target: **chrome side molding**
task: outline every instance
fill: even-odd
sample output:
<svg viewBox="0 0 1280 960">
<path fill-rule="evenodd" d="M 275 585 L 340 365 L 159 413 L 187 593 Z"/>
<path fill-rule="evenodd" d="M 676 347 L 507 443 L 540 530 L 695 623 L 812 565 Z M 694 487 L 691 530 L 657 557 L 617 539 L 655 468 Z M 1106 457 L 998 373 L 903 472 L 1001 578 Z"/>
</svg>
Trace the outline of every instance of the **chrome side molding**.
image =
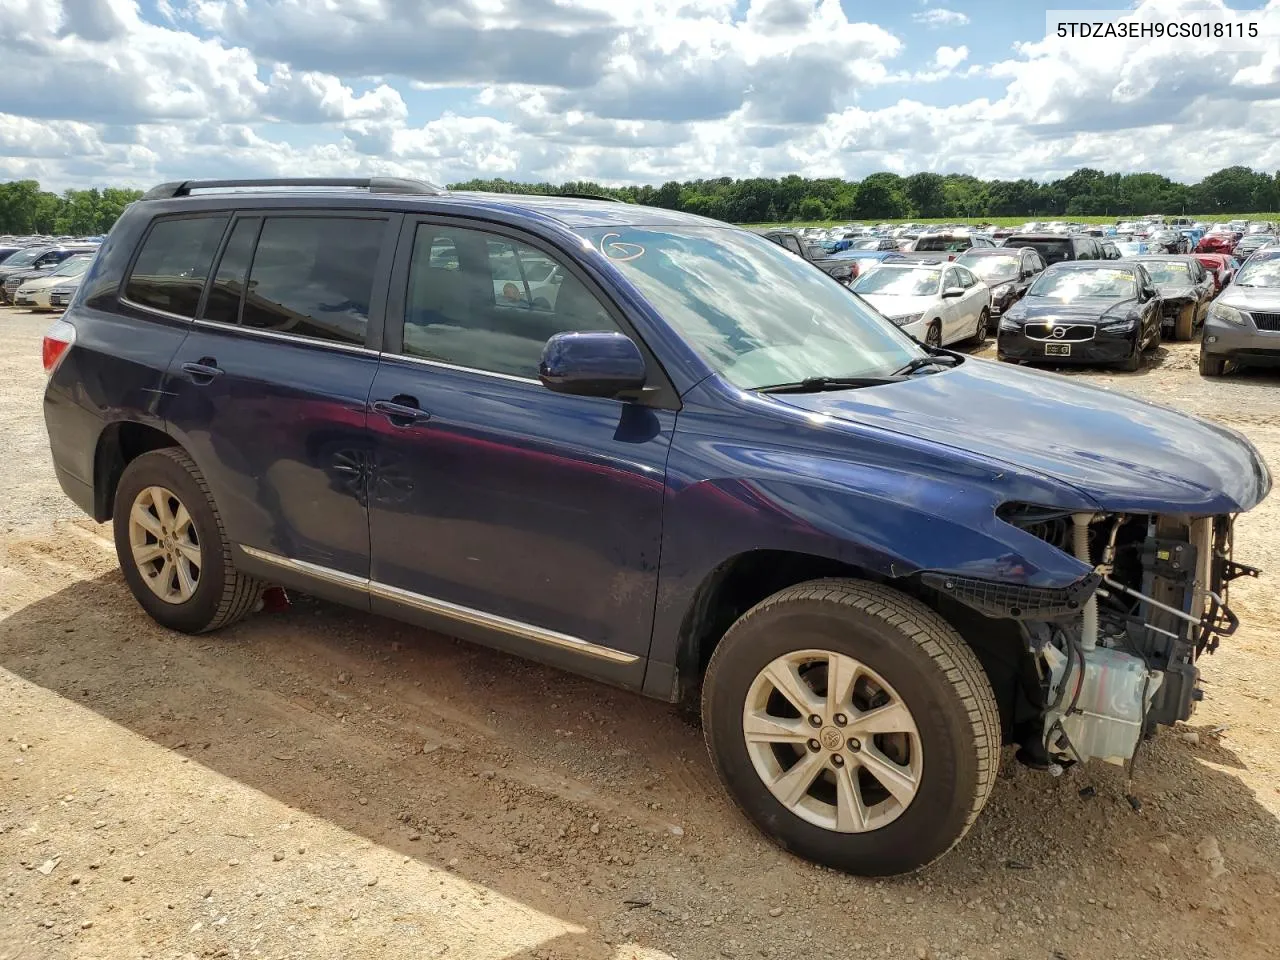
<svg viewBox="0 0 1280 960">
<path fill-rule="evenodd" d="M 634 663 L 638 656 L 593 643 L 580 638 L 410 591 L 308 562 L 291 559 L 238 543 L 239 549 L 253 559 L 334 585 L 364 592 L 370 595 L 403 606 L 531 641 L 622 664 Z"/>
</svg>

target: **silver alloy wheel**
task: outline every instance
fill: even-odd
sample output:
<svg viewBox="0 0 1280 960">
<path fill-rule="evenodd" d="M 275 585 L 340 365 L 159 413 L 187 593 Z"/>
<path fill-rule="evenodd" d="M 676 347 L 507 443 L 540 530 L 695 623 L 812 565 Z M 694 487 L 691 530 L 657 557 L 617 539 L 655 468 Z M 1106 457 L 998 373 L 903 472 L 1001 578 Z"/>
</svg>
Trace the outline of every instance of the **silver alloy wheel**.
<svg viewBox="0 0 1280 960">
<path fill-rule="evenodd" d="M 819 827 L 843 833 L 862 833 L 882 828 L 898 818 L 915 798 L 922 780 L 923 758 L 920 737 L 912 714 L 900 696 L 879 674 L 851 657 L 829 651 L 812 649 L 792 652 L 775 659 L 761 670 L 748 690 L 743 712 L 743 734 L 754 769 L 776 799 L 794 814 Z"/>
<path fill-rule="evenodd" d="M 173 492 L 162 486 L 151 486 L 140 490 L 129 513 L 129 538 L 133 560 L 144 581 L 155 594 L 168 603 L 179 604 L 191 599 L 198 585 L 201 568 L 201 548 L 189 512 Z"/>
<path fill-rule="evenodd" d="M 927 346 L 934 347 L 941 347 L 942 341 L 941 324 L 934 322 L 926 332 L 926 337 L 925 342 Z"/>
</svg>

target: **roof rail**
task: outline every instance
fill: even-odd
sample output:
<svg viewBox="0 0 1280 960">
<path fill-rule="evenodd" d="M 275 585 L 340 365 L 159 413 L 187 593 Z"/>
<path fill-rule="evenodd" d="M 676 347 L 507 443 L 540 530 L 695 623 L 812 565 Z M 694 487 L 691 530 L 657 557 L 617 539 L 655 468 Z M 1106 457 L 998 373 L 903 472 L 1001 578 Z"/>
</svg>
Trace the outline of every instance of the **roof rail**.
<svg viewBox="0 0 1280 960">
<path fill-rule="evenodd" d="M 362 178 L 276 178 L 217 180 L 190 180 L 166 182 L 153 187 L 143 195 L 142 200 L 157 200 L 189 196 L 193 190 L 233 189 L 247 187 L 346 187 L 367 189 L 372 193 L 419 195 L 441 195 L 446 192 L 443 188 L 423 180 L 391 177 L 366 177 Z"/>
<path fill-rule="evenodd" d="M 570 193 L 557 193 L 552 196 L 565 198 L 595 200 L 615 202 L 626 202 L 614 197 L 596 194 L 568 192 Z"/>
</svg>

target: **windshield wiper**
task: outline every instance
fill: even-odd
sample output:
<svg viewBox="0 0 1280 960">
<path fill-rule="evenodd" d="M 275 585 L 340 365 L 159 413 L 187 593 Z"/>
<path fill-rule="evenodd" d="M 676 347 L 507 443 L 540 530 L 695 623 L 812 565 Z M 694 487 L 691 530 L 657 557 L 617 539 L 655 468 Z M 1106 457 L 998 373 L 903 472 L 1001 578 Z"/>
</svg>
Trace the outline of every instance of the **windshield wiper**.
<svg viewBox="0 0 1280 960">
<path fill-rule="evenodd" d="M 958 359 L 948 354 L 939 354 L 923 357 L 917 357 L 900 369 L 894 372 L 893 376 L 899 378 L 908 376 L 917 371 L 929 366 L 938 365 L 954 366 L 958 364 Z"/>
<path fill-rule="evenodd" d="M 900 382 L 906 378 L 895 375 L 887 377 L 840 377 L 816 376 L 793 382 L 780 383 L 756 388 L 758 393 L 808 393 L 865 387 Z"/>
</svg>

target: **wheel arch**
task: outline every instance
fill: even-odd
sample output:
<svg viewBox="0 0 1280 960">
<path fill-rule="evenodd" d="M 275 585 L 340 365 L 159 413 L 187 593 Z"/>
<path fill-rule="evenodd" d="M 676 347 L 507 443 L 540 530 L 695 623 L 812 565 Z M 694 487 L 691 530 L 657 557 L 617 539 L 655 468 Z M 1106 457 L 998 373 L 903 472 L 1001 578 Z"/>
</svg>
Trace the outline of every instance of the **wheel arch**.
<svg viewBox="0 0 1280 960">
<path fill-rule="evenodd" d="M 923 584 L 917 574 L 891 577 L 846 561 L 793 550 L 759 549 L 742 552 L 725 560 L 706 575 L 694 593 L 681 624 L 672 699 L 689 710 L 696 710 L 705 673 L 714 651 L 730 627 L 750 609 L 779 592 L 806 582 L 833 578 L 852 579 L 890 587 L 927 605 L 957 630 L 981 664 L 996 697 L 1005 742 L 1014 742 L 1019 725 L 1026 720 L 1028 683 L 1035 683 L 1034 666 L 1015 621 L 988 618 Z"/>
<path fill-rule="evenodd" d="M 99 435 L 94 456 L 94 517 L 97 522 L 105 522 L 112 517 L 115 493 L 125 467 L 140 455 L 160 448 L 181 446 L 177 440 L 159 428 L 136 421 L 122 420 L 109 423 Z"/>
</svg>

